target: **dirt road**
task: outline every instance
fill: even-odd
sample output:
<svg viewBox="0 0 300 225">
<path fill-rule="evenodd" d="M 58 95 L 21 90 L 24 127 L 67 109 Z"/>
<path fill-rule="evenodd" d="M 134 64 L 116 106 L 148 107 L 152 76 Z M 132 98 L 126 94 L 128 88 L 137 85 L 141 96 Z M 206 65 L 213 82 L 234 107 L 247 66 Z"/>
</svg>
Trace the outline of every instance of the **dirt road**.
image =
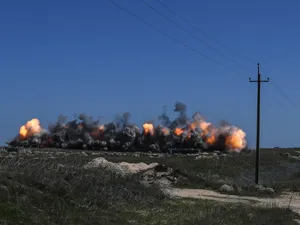
<svg viewBox="0 0 300 225">
<path fill-rule="evenodd" d="M 241 203 L 249 204 L 257 206 L 266 207 L 277 207 L 288 208 L 300 215 L 300 193 L 286 193 L 278 197 L 274 198 L 265 198 L 246 196 L 241 196 L 225 194 L 221 194 L 217 192 L 209 190 L 197 189 L 182 189 L 170 188 L 165 190 L 167 193 L 174 197 L 192 198 L 199 199 L 205 199 L 218 201 L 222 202 Z"/>
</svg>

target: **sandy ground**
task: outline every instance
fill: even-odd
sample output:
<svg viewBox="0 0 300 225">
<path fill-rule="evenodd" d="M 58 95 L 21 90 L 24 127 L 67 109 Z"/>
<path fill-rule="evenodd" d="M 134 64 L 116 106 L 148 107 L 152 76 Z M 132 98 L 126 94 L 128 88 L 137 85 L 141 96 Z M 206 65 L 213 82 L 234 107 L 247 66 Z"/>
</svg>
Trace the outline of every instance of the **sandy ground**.
<svg viewBox="0 0 300 225">
<path fill-rule="evenodd" d="M 203 199 L 218 201 L 223 202 L 238 203 L 242 203 L 249 204 L 260 207 L 275 207 L 288 208 L 296 213 L 300 215 L 300 193 L 285 193 L 278 197 L 274 198 L 266 198 L 247 196 L 241 196 L 225 194 L 221 194 L 217 192 L 209 190 L 197 189 L 185 189 L 169 188 L 165 190 L 169 194 L 174 197 L 186 198 Z M 300 224 L 300 220 L 294 220 Z"/>
</svg>

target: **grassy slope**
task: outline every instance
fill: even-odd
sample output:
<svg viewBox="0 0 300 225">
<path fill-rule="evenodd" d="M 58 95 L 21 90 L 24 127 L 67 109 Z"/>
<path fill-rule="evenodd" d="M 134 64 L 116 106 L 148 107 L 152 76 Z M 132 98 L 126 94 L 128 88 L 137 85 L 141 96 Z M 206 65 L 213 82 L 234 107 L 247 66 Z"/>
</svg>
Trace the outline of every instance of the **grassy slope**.
<svg viewBox="0 0 300 225">
<path fill-rule="evenodd" d="M 84 171 L 79 168 L 88 158 L 74 159 L 69 158 L 62 158 L 60 163 L 57 159 L 19 159 L 1 160 L 0 193 L 0 223 L 7 224 L 176 224 L 205 224 L 209 225 L 268 224 L 296 224 L 291 220 L 297 217 L 287 209 L 259 209 L 244 205 L 228 204 L 222 204 L 208 201 L 192 200 L 171 200 L 165 197 L 157 187 L 153 186 L 147 188 L 140 184 L 138 176 L 126 178 L 117 176 L 107 171 L 100 170 Z M 174 158 L 172 162 L 181 166 L 182 161 Z M 65 166 L 58 165 L 63 161 Z M 190 166 L 196 166 L 190 163 Z"/>
<path fill-rule="evenodd" d="M 240 187 L 243 187 L 244 191 L 242 194 L 256 194 L 251 191 L 254 184 L 255 152 L 233 155 L 230 157 L 222 157 L 218 160 L 214 159 L 207 159 L 195 160 L 195 157 L 189 156 L 184 156 L 159 158 L 139 157 L 126 156 L 116 157 L 117 156 L 105 157 L 109 160 L 116 162 L 124 161 L 131 162 L 159 162 L 174 168 L 178 168 L 187 176 L 179 181 L 177 187 L 199 188 L 219 189 L 221 181 L 222 180 L 230 184 L 234 184 Z M 281 154 L 288 153 L 296 155 L 295 150 L 275 150 L 261 150 L 260 167 L 260 183 L 267 186 L 274 188 L 277 193 L 281 193 L 283 190 L 300 191 L 300 165 L 298 160 L 292 159 Z"/>
</svg>

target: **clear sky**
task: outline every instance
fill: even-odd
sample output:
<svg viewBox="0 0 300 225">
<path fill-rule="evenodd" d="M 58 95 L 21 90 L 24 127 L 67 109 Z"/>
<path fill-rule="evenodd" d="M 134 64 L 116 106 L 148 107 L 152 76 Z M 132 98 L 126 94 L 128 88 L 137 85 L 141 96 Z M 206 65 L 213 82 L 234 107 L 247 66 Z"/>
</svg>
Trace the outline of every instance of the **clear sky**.
<svg viewBox="0 0 300 225">
<path fill-rule="evenodd" d="M 256 112 L 256 83 L 248 83 L 248 77 L 256 78 L 256 64 L 246 60 L 214 42 L 166 10 L 154 0 L 146 0 L 155 8 L 178 23 L 191 33 L 252 70 L 251 72 L 236 64 L 182 31 L 137 0 L 114 0 L 119 4 L 175 38 L 199 51 L 221 62 L 225 68 L 187 49 L 117 8 L 106 0 L 44 0 L 1 0 L 0 5 L 0 126 L 0 144 L 14 137 L 22 124 L 34 117 L 38 117 L 46 128 L 49 122 L 54 122 L 59 114 L 67 115 L 72 120 L 74 113 L 82 112 L 94 116 L 104 116 L 103 123 L 111 120 L 115 114 L 127 111 L 131 112 L 133 120 L 140 124 L 146 120 L 152 119 L 162 112 L 162 106 L 167 105 L 171 116 L 177 115 L 172 112 L 174 103 L 178 100 L 187 104 L 189 116 L 198 111 L 209 121 L 214 123 L 224 120 L 239 126 L 246 131 L 250 146 L 255 146 Z M 161 0 L 164 4 L 214 38 L 239 53 L 261 63 L 263 75 L 275 81 L 297 106 L 300 106 L 299 74 L 300 68 L 300 12 L 300 1 L 262 0 L 243 1 L 237 0 Z M 300 146 L 299 113 L 270 83 L 263 83 L 262 87 L 261 146 Z M 234 68 L 236 73 L 226 68 Z"/>
</svg>

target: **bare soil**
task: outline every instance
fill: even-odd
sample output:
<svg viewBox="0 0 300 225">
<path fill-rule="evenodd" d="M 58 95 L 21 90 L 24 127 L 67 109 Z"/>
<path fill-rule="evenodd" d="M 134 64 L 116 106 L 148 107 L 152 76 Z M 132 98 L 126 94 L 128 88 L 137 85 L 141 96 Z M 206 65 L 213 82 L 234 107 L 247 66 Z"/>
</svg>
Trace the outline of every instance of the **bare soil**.
<svg viewBox="0 0 300 225">
<path fill-rule="evenodd" d="M 223 194 L 210 190 L 198 189 L 188 189 L 171 188 L 164 190 L 172 197 L 200 199 L 212 200 L 220 202 L 236 203 L 240 203 L 249 204 L 253 206 L 264 207 L 270 207 L 287 208 L 300 215 L 300 194 L 298 193 L 286 192 L 281 195 L 277 197 L 269 198 L 256 197 L 248 196 L 239 196 L 235 195 Z M 294 221 L 300 224 L 300 220 L 296 220 Z"/>
</svg>

